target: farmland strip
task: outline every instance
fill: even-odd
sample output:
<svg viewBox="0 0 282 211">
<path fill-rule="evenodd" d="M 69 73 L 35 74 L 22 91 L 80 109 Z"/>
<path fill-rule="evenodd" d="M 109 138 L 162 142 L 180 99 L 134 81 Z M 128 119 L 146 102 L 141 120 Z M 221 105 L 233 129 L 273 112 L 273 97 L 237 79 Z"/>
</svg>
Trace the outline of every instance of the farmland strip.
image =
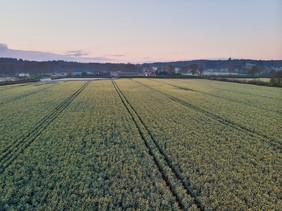
<svg viewBox="0 0 282 211">
<path fill-rule="evenodd" d="M 34 94 L 40 93 L 40 92 L 50 88 L 54 86 L 55 85 L 57 85 L 57 83 L 55 84 L 56 83 L 52 84 L 52 86 L 45 87 L 39 90 L 35 90 L 35 91 L 24 94 L 14 97 L 10 99 L 5 100 L 7 101 L 0 102 L 0 105 L 6 103 L 8 103 L 21 99 Z"/>
<path fill-rule="evenodd" d="M 279 100 L 282 100 L 274 97 L 269 96 L 265 96 L 257 94 L 252 94 L 248 92 L 242 92 L 235 90 L 232 91 L 235 92 L 239 94 L 245 95 L 249 95 L 247 96 L 251 95 L 256 97 L 267 98 L 273 100 L 277 100 L 281 101 Z M 220 90 L 231 91 L 228 89 L 224 88 L 220 88 Z M 225 83 L 230 83 L 232 82 L 228 82 L 220 81 L 218 82 Z M 253 89 L 255 88 L 251 88 L 251 87 L 251 86 L 247 88 L 249 89 Z M 243 85 L 245 84 L 240 84 Z M 218 91 L 218 88 L 217 89 Z"/>
<path fill-rule="evenodd" d="M 15 84 L 6 85 L 0 86 L 0 90 L 3 91 L 9 90 L 23 86 L 26 86 L 31 84 L 33 82 L 28 82 L 30 83 Z"/>
<path fill-rule="evenodd" d="M 0 173 L 4 172 L 7 167 L 17 158 L 19 154 L 23 152 L 46 128 L 46 127 L 54 121 L 60 113 L 64 111 L 73 100 L 83 91 L 90 82 L 88 81 L 79 89 L 65 100 L 50 113 L 43 118 L 33 129 L 10 145 L 3 151 L 1 156 L 0 159 Z"/>
<path fill-rule="evenodd" d="M 205 210 L 204 206 L 202 204 L 198 198 L 195 193 L 193 193 L 190 182 L 186 183 L 183 178 L 179 172 L 179 170 L 170 163 L 172 163 L 170 159 L 163 149 L 162 149 L 153 135 L 139 115 L 134 108 L 129 102 L 125 96 L 114 81 L 112 81 L 113 84 L 122 102 L 131 116 L 138 130 L 140 135 L 144 141 L 149 153 L 152 157 L 168 187 L 169 187 L 173 195 L 174 195 L 178 202 L 181 209 L 185 208 L 184 207 L 184 206 L 176 192 L 174 191 L 173 186 L 166 175 L 168 174 L 164 172 L 164 168 L 161 165 L 159 160 L 160 156 L 157 157 L 153 152 L 153 148 L 145 137 L 139 125 L 141 123 L 142 127 L 143 126 L 156 147 L 157 151 L 161 156 L 161 158 L 166 162 L 164 162 L 173 174 L 175 178 L 176 179 L 180 182 L 181 186 L 185 189 L 187 195 L 192 197 L 190 198 L 192 198 L 195 205 L 201 210 Z M 137 117 L 137 119 L 134 117 L 133 112 Z M 131 112 L 129 108 L 131 108 L 132 112 Z M 136 120 L 138 119 L 139 121 Z M 139 124 L 137 123 L 140 122 Z"/>
<path fill-rule="evenodd" d="M 242 102 L 243 101 L 238 101 L 228 98 L 216 95 L 201 91 L 197 90 L 190 89 L 185 87 L 177 86 L 176 85 L 165 82 L 164 81 L 154 80 L 154 81 L 165 84 L 172 86 L 179 89 L 191 91 L 197 92 L 207 95 L 221 99 L 228 100 L 226 101 L 238 103 L 249 106 L 262 110 L 266 111 L 270 111 L 280 114 L 282 113 L 279 111 L 277 111 L 269 109 L 262 108 L 254 105 L 255 104 L 250 104 Z"/>
<path fill-rule="evenodd" d="M 205 110 L 195 106 L 187 102 L 177 98 L 167 93 L 152 87 L 144 84 L 138 81 L 134 81 L 137 83 L 152 90 L 159 92 L 166 96 L 172 100 L 198 112 L 205 114 L 208 117 L 214 119 L 219 122 L 225 125 L 227 125 L 236 129 L 240 131 L 244 131 L 249 133 L 249 134 L 253 136 L 257 136 L 270 140 L 269 144 L 276 148 L 281 149 L 281 143 L 278 141 L 272 138 L 253 130 L 251 130 L 241 125 L 229 120 L 227 120 L 217 115 Z"/>
</svg>

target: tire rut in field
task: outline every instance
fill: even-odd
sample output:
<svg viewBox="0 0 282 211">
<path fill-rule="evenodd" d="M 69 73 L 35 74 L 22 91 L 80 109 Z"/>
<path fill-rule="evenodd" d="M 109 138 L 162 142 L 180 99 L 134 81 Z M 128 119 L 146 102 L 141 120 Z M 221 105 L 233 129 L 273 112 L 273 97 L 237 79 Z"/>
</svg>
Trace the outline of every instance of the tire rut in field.
<svg viewBox="0 0 282 211">
<path fill-rule="evenodd" d="M 52 86 L 45 87 L 39 90 L 37 90 L 24 94 L 11 98 L 12 99 L 7 99 L 6 101 L 0 102 L 0 106 L 1 104 L 10 103 L 17 100 L 27 97 L 34 94 L 40 93 L 40 92 L 55 86 L 57 85 L 57 83 L 55 84 L 50 85 Z"/>
<path fill-rule="evenodd" d="M 136 126 L 140 135 L 144 142 L 147 149 L 148 149 L 149 153 L 154 161 L 165 182 L 178 203 L 181 209 L 185 209 L 187 208 L 182 201 L 180 196 L 178 194 L 174 189 L 175 185 L 173 185 L 168 176 L 169 174 L 164 169 L 161 165 L 166 165 L 171 172 L 168 172 L 175 177 L 173 178 L 178 181 L 180 186 L 185 190 L 188 197 L 189 195 L 199 210 L 205 210 L 205 208 L 191 188 L 191 182 L 185 182 L 178 169 L 174 167 L 171 163 L 170 159 L 165 152 L 160 146 L 147 126 L 141 118 L 134 108 L 129 102 L 125 96 L 114 81 L 112 81 L 113 85 L 121 100 L 128 112 Z M 154 144 L 152 147 L 149 142 L 145 137 L 144 133 L 142 131 L 141 127 L 142 125 L 146 132 L 149 136 Z M 153 146 L 157 151 L 159 156 L 155 155 Z M 164 164 L 161 164 L 161 161 L 158 159 L 162 159 Z M 135 114 L 137 118 L 134 117 L 134 113 Z M 189 207 L 193 205 L 190 204 Z"/>
<path fill-rule="evenodd" d="M 268 99 L 281 101 L 282 100 L 274 97 L 269 96 L 265 96 L 257 94 L 251 94 L 252 96 L 264 98 L 268 98 Z M 235 92 L 239 94 L 245 95 L 249 95 L 247 96 L 251 95 L 249 93 L 232 90 Z M 228 83 L 232 83 L 234 82 L 229 82 L 214 80 L 209 80 L 212 81 L 223 82 Z M 220 89 L 221 90 L 230 91 L 229 89 L 221 88 Z M 253 85 L 251 84 L 240 84 L 243 85 Z M 239 84 L 241 83 L 236 83 Z M 218 89 L 220 88 L 216 88 Z"/>
<path fill-rule="evenodd" d="M 155 81 L 157 82 L 169 85 L 179 89 L 191 91 L 202 93 L 202 94 L 207 95 L 221 99 L 231 102 L 239 103 L 240 104 L 250 106 L 261 110 L 274 112 L 280 114 L 282 113 L 279 111 L 274 110 L 270 109 L 262 108 L 251 104 L 245 103 L 241 101 L 238 101 L 230 99 L 226 97 L 223 97 L 216 95 L 205 92 L 199 91 L 200 90 L 195 90 L 188 88 L 179 86 L 165 82 L 161 81 Z"/>
<path fill-rule="evenodd" d="M 28 83 L 24 83 L 16 84 L 4 85 L 0 85 L 1 91 L 11 90 L 12 89 L 17 88 L 21 86 L 26 86 L 31 84 L 32 83 L 34 82 L 30 82 Z"/>
<path fill-rule="evenodd" d="M 201 113 L 208 117 L 217 121 L 224 125 L 229 126 L 235 129 L 240 131 L 244 131 L 248 133 L 252 136 L 255 137 L 259 136 L 260 138 L 269 140 L 267 143 L 271 145 L 273 147 L 279 150 L 281 150 L 281 143 L 273 138 L 266 135 L 262 134 L 258 132 L 247 128 L 239 124 L 229 120 L 227 120 L 217 115 L 205 110 L 198 107 L 187 102 L 177 98 L 167 93 L 144 84 L 138 81 L 134 81 L 137 83 L 152 90 L 156 91 L 163 94 L 164 95 L 175 102 L 176 102 L 186 107 Z"/>
<path fill-rule="evenodd" d="M 1 152 L 0 159 L 0 173 L 3 173 L 7 167 L 13 163 L 13 162 L 18 156 L 22 152 L 44 131 L 58 116 L 61 113 L 67 108 L 70 104 L 86 87 L 90 82 L 86 82 L 84 85 L 71 95 L 55 108 L 52 112 L 48 114 L 42 119 L 38 122 L 36 126 L 17 140 L 15 141 L 4 150 Z"/>
</svg>

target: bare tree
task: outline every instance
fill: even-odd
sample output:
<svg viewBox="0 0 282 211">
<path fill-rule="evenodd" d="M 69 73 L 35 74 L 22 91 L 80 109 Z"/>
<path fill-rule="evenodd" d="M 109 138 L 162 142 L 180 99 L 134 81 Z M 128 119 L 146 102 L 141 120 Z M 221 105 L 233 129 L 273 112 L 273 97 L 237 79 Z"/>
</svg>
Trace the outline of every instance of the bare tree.
<svg viewBox="0 0 282 211">
<path fill-rule="evenodd" d="M 167 67 L 168 73 L 174 73 L 175 71 L 175 69 L 172 64 L 168 64 L 168 69 Z"/>
<path fill-rule="evenodd" d="M 259 73 L 259 71 L 258 67 L 254 65 L 255 66 L 251 66 L 253 67 L 248 71 L 248 75 L 254 75 L 258 73 Z"/>
<path fill-rule="evenodd" d="M 189 64 L 189 69 L 193 76 L 198 72 L 199 66 L 196 64 L 191 64 L 190 66 Z"/>
<path fill-rule="evenodd" d="M 270 81 L 270 84 L 274 86 L 281 86 L 282 84 L 282 71 L 278 71 L 274 73 Z"/>
<path fill-rule="evenodd" d="M 201 67 L 199 67 L 198 71 L 200 76 L 201 75 L 202 75 L 204 71 L 204 69 L 201 65 Z"/>
</svg>

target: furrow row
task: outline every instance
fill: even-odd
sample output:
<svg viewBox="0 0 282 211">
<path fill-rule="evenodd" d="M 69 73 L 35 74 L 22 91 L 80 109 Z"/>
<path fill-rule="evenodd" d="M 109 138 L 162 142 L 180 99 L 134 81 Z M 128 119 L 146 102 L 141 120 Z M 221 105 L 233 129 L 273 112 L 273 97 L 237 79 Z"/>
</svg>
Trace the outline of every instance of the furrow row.
<svg viewBox="0 0 282 211">
<path fill-rule="evenodd" d="M 177 98 L 167 93 L 144 84 L 138 81 L 134 81 L 137 83 L 152 90 L 156 91 L 163 94 L 164 95 L 170 99 L 188 108 L 192 109 L 205 115 L 210 118 L 215 120 L 221 123 L 221 124 L 229 126 L 235 129 L 240 131 L 244 131 L 255 137 L 259 137 L 263 139 L 267 139 L 269 144 L 273 147 L 277 149 L 281 150 L 281 143 L 278 142 L 280 141 L 275 140 L 272 138 L 253 130 L 247 128 L 230 120 L 225 119 L 215 114 L 195 106 L 187 102 Z"/>
<path fill-rule="evenodd" d="M 15 141 L 11 144 L 1 153 L 0 162 L 0 173 L 4 172 L 7 167 L 13 163 L 13 162 L 18 156 L 21 152 L 22 153 L 48 126 L 50 124 L 56 119 L 58 115 L 64 111 L 69 105 L 86 87 L 90 82 L 86 82 L 84 85 L 69 97 L 65 100 L 51 112 L 47 115 L 41 120 L 39 122 L 35 127 L 26 134 L 25 134 L 17 140 Z"/>
<path fill-rule="evenodd" d="M 122 102 L 131 116 L 138 130 L 140 135 L 144 141 L 145 145 L 147 148 L 161 174 L 167 185 L 176 199 L 181 209 L 185 209 L 189 208 L 192 204 L 191 203 L 195 204 L 199 210 L 206 210 L 196 195 L 192 190 L 190 182 L 185 182 L 178 169 L 172 165 L 172 162 L 165 151 L 161 148 L 157 141 L 140 116 L 114 81 L 112 81 L 113 84 Z M 191 199 L 190 204 L 186 204 L 183 199 L 188 197 Z M 182 189 L 185 196 L 178 192 Z M 148 134 L 146 138 L 144 134 Z"/>
<path fill-rule="evenodd" d="M 246 103 L 241 101 L 235 100 L 229 98 L 216 95 L 201 91 L 197 90 L 194 90 L 189 88 L 178 86 L 175 85 L 167 82 L 156 80 L 154 80 L 160 83 L 166 84 L 174 87 L 179 89 L 191 91 L 197 92 L 202 94 L 211 96 L 217 98 L 225 100 L 231 102 L 239 103 L 240 104 L 249 106 L 262 110 L 267 111 L 271 111 L 275 113 L 281 114 L 281 112 L 279 111 L 263 108 L 257 106 L 253 104 Z"/>
<path fill-rule="evenodd" d="M 52 87 L 58 83 L 55 83 L 51 85 L 52 86 L 45 87 L 39 90 L 34 91 L 24 94 L 23 94 L 19 96 L 14 97 L 10 99 L 5 100 L 7 101 L 0 102 L 0 106 L 2 104 L 14 102 L 14 101 L 19 100 L 23 98 L 27 97 L 31 95 L 39 93 L 43 91 Z"/>
</svg>

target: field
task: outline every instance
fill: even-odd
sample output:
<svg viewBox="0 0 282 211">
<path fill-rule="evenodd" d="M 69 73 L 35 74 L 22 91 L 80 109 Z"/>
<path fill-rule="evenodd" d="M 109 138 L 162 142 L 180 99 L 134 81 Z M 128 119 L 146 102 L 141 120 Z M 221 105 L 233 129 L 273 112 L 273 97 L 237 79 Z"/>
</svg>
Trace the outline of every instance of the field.
<svg viewBox="0 0 282 211">
<path fill-rule="evenodd" d="M 238 78 L 238 80 L 252 81 L 253 80 L 265 82 L 270 82 L 270 79 L 272 78 Z M 235 78 L 231 78 L 229 79 L 233 79 Z"/>
<path fill-rule="evenodd" d="M 5 86 L 0 87 L 0 210 L 47 210 L 78 209 L 121 210 L 125 209 L 156 210 L 281 210 L 281 109 L 282 91 L 278 88 L 196 79 L 185 80 L 175 79 L 119 79 L 100 81 L 74 81 L 47 83 L 34 83 Z"/>
</svg>

